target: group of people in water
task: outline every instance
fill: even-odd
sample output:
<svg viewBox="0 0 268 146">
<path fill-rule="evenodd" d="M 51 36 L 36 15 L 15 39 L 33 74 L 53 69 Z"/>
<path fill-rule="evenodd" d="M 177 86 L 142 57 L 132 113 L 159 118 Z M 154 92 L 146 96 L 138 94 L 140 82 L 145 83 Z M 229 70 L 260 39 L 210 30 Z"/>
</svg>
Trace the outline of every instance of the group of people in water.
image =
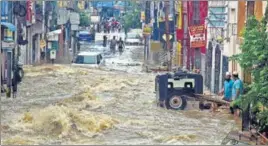
<svg viewBox="0 0 268 146">
<path fill-rule="evenodd" d="M 125 46 L 124 42 L 121 37 L 120 37 L 118 41 L 116 40 L 116 36 L 113 36 L 113 39 L 111 40 L 109 46 L 110 44 L 110 50 L 112 54 L 115 54 L 116 52 L 116 46 L 118 46 L 118 50 L 121 56 L 123 52 L 123 50 Z M 104 35 L 103 38 L 103 46 L 106 47 L 107 45 L 108 39 L 106 35 Z"/>
</svg>

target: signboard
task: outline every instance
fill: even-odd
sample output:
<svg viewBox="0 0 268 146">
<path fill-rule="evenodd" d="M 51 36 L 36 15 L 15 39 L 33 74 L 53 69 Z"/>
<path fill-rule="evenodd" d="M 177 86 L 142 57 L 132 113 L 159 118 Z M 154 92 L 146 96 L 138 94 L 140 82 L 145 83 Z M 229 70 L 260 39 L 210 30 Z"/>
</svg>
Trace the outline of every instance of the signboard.
<svg viewBox="0 0 268 146">
<path fill-rule="evenodd" d="M 151 41 L 151 45 L 150 50 L 152 52 L 161 52 L 159 51 L 163 50 L 162 45 L 160 41 Z"/>
<path fill-rule="evenodd" d="M 45 40 L 41 39 L 43 40 L 40 40 L 40 47 L 41 49 L 45 47 L 46 45 L 46 44 Z"/>
<path fill-rule="evenodd" d="M 79 25 L 71 25 L 71 29 L 72 31 L 76 31 L 79 30 Z"/>
<path fill-rule="evenodd" d="M 80 23 L 80 15 L 79 14 L 75 12 L 71 12 L 70 15 L 70 22 L 71 24 L 75 24 L 79 25 Z"/>
<path fill-rule="evenodd" d="M 162 37 L 165 42 L 167 39 L 167 35 L 165 33 Z M 172 40 L 172 35 L 169 35 L 169 40 Z"/>
<path fill-rule="evenodd" d="M 56 49 L 55 51 L 54 49 L 50 51 L 50 59 L 56 59 Z"/>
<path fill-rule="evenodd" d="M 27 0 L 26 3 L 26 11 L 27 9 L 26 18 L 26 22 L 27 20 L 28 24 L 32 24 L 35 23 L 35 15 L 34 11 L 35 13 L 34 6 L 34 1 L 30 0 Z"/>
<path fill-rule="evenodd" d="M 145 21 L 145 12 L 143 10 L 141 13 L 141 19 L 140 17 L 141 21 Z"/>
<path fill-rule="evenodd" d="M 63 8 L 68 6 L 68 2 L 66 1 L 58 1 L 57 3 L 59 8 Z"/>
<path fill-rule="evenodd" d="M 81 0 L 79 2 L 78 0 L 77 6 L 80 10 L 84 10 L 85 8 L 85 1 Z"/>
<path fill-rule="evenodd" d="M 205 27 L 204 25 L 199 25 L 195 26 L 191 26 L 189 27 L 190 41 L 190 47 L 193 48 L 199 48 L 204 47 L 206 46 L 206 42 Z"/>
<path fill-rule="evenodd" d="M 182 48 L 181 41 L 178 41 L 177 46 L 177 53 L 176 51 L 177 55 L 177 59 L 178 57 L 177 62 L 180 67 L 181 65 L 182 67 L 182 61 L 181 63 L 182 59 Z"/>
<path fill-rule="evenodd" d="M 69 11 L 65 9 L 61 8 L 62 9 L 58 9 L 58 15 L 56 16 L 58 16 L 57 20 L 57 24 L 60 25 L 67 23 L 67 22 L 69 19 Z"/>
<path fill-rule="evenodd" d="M 169 34 L 173 36 L 169 38 L 171 38 L 170 41 L 170 42 L 174 42 L 175 34 L 173 33 L 177 30 L 174 29 L 176 28 L 174 24 L 175 24 L 174 21 L 169 21 Z M 160 40 L 163 44 L 164 43 L 166 42 L 165 37 L 166 39 L 165 35 L 166 33 L 165 29 L 160 29 L 159 32 Z M 165 22 L 159 22 L 159 28 L 166 28 L 165 26 Z"/>
<path fill-rule="evenodd" d="M 94 23 L 99 23 L 100 21 L 100 16 L 91 16 L 90 19 L 91 22 Z"/>
<path fill-rule="evenodd" d="M 8 42 L 2 41 L 2 46 L 3 50 L 5 48 L 11 48 L 11 49 L 15 48 L 15 43 L 13 42 Z"/>
</svg>

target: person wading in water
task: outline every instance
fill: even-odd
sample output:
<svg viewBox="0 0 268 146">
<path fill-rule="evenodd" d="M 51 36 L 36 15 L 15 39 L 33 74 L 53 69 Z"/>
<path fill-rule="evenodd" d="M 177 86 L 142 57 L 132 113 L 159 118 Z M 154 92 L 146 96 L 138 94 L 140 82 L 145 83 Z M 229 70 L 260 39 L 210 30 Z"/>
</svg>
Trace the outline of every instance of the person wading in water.
<svg viewBox="0 0 268 146">
<path fill-rule="evenodd" d="M 113 38 L 110 43 L 110 49 L 113 54 L 115 54 L 115 48 L 117 43 L 116 38 L 114 35 Z"/>
<path fill-rule="evenodd" d="M 103 37 L 103 47 L 106 47 L 107 43 L 107 36 L 105 34 Z"/>
<path fill-rule="evenodd" d="M 121 37 L 120 38 L 118 42 L 118 49 L 121 56 L 123 52 L 124 43 Z"/>
</svg>

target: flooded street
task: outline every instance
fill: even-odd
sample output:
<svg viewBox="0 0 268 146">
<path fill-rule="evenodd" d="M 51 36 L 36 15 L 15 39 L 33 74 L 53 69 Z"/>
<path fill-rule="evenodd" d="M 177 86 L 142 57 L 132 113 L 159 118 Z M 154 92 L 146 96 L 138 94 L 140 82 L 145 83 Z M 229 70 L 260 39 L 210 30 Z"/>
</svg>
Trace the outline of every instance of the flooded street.
<svg viewBox="0 0 268 146">
<path fill-rule="evenodd" d="M 19 96 L 15 99 L 11 99 L 1 98 L 1 135 L 3 144 L 220 144 L 228 132 L 234 127 L 234 123 L 231 119 L 228 114 L 213 114 L 207 111 L 175 111 L 167 110 L 156 107 L 154 88 L 154 79 L 155 75 L 140 72 L 136 69 L 142 66 L 126 67 L 119 67 L 120 59 L 108 60 L 109 65 L 108 69 L 113 69 L 113 72 L 106 69 L 87 69 L 75 67 L 68 65 L 64 66 L 60 65 L 50 65 L 34 67 L 25 67 L 26 76 L 19 88 Z M 127 52 L 120 58 L 127 58 Z"/>
</svg>

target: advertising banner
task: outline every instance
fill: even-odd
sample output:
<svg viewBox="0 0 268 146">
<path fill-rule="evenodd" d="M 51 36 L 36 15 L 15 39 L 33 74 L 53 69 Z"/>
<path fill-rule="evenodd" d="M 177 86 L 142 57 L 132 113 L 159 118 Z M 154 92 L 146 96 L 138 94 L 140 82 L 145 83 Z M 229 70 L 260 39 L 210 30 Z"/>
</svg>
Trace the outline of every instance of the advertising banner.
<svg viewBox="0 0 268 146">
<path fill-rule="evenodd" d="M 206 46 L 206 42 L 205 27 L 204 25 L 198 25 L 194 26 L 190 26 L 189 28 L 190 42 L 190 47 L 193 48 L 199 48 L 204 47 Z"/>
</svg>

